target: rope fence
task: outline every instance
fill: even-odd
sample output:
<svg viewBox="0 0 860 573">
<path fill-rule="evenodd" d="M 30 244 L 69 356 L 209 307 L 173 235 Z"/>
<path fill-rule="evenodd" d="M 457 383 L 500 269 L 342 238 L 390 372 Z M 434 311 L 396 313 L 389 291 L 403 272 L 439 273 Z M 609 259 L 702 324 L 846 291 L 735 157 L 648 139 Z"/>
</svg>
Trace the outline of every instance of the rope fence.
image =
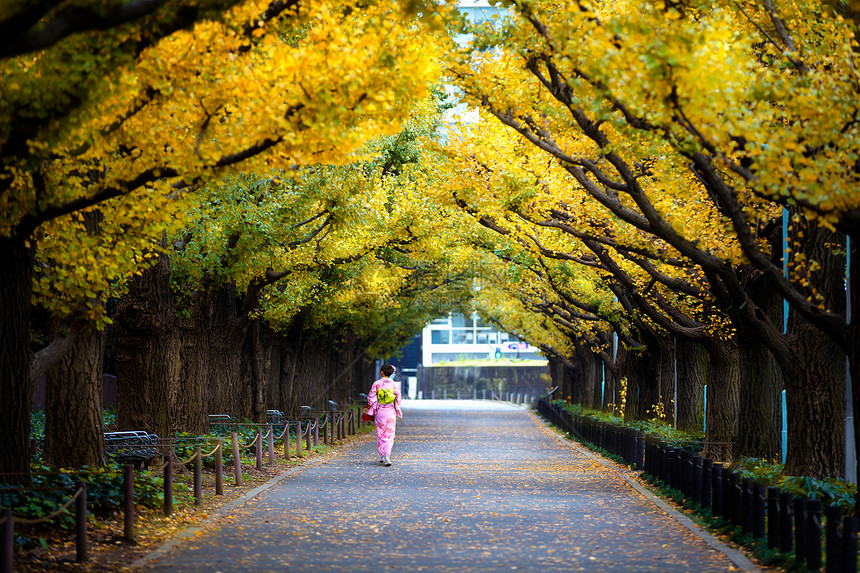
<svg viewBox="0 0 860 573">
<path fill-rule="evenodd" d="M 56 510 L 48 515 L 34 519 L 27 519 L 19 517 L 13 515 L 15 522 L 25 525 L 36 525 L 53 519 L 65 511 L 70 505 L 76 501 L 85 490 L 82 488 L 78 488 L 68 501 L 67 501 Z"/>
<path fill-rule="evenodd" d="M 218 438 L 213 449 L 204 453 L 202 447 L 211 447 L 211 442 L 192 439 L 162 439 L 144 432 L 127 432 L 140 435 L 140 442 L 118 444 L 125 458 L 146 461 L 155 456 L 161 456 L 164 461 L 158 467 L 139 469 L 136 464 L 124 464 L 122 507 L 124 523 L 123 542 L 135 543 L 134 479 L 136 468 L 143 475 L 163 474 L 163 514 L 168 517 L 173 514 L 174 463 L 180 463 L 183 469 L 189 464 L 193 464 L 193 493 L 194 505 L 201 506 L 203 497 L 202 466 L 204 458 L 215 457 L 215 496 L 223 495 L 224 470 L 223 463 L 224 439 Z M 334 444 L 337 440 L 357 432 L 355 408 L 351 408 L 346 412 L 317 413 L 275 423 L 241 423 L 213 422 L 212 426 L 229 426 L 237 429 L 256 428 L 255 436 L 248 444 L 240 444 L 238 431 L 232 431 L 227 439 L 231 442 L 235 486 L 243 486 L 241 450 L 254 449 L 258 470 L 262 469 L 263 440 L 268 444 L 268 466 L 275 463 L 274 449 L 276 441 L 282 440 L 284 459 L 291 460 L 292 434 L 291 429 L 295 431 L 295 455 L 300 458 L 319 444 L 319 433 L 322 428 L 324 442 Z M 14 516 L 10 508 L 0 508 L 0 573 L 12 573 L 14 566 L 15 525 L 34 526 L 56 518 L 75 504 L 76 561 L 83 562 L 88 561 L 87 532 L 87 500 L 86 481 L 79 480 L 74 493 L 62 505 L 47 515 L 31 519 Z M 11 484 L 0 486 L 0 491 L 56 491 L 63 488 Z M 70 476 L 68 472 L 20 473 L 0 474 L 0 479 L 30 478 L 36 476 Z M 194 447 L 194 453 L 184 461 L 176 456 L 176 446 Z M 80 471 L 73 474 L 79 477 L 86 477 L 100 472 Z M 283 427 L 282 431 L 276 433 L 275 426 Z"/>
</svg>

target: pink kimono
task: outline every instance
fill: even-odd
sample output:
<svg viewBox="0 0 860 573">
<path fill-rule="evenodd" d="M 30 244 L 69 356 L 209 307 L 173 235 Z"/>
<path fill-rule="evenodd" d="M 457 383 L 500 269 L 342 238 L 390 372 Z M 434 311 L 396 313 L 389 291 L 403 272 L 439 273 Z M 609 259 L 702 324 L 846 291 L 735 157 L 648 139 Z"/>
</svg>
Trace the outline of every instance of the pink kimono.
<svg viewBox="0 0 860 573">
<path fill-rule="evenodd" d="M 395 435 L 396 417 L 402 418 L 402 412 L 400 408 L 401 396 L 399 385 L 389 378 L 381 378 L 374 382 L 368 395 L 368 402 L 375 413 L 375 420 L 378 452 L 381 457 L 390 455 Z M 377 389 L 383 387 L 394 390 L 395 400 L 394 404 L 380 404 L 377 399 Z"/>
</svg>

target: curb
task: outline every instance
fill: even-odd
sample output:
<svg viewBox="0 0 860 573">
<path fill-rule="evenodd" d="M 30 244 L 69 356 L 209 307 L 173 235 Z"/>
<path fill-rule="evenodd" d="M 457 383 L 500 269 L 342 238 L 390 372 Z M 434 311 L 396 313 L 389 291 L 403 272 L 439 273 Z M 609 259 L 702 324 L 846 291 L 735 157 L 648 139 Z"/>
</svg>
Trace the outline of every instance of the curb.
<svg viewBox="0 0 860 573">
<path fill-rule="evenodd" d="M 277 485 L 282 481 L 304 469 L 319 464 L 325 460 L 327 456 L 321 456 L 289 469 L 215 510 L 198 525 L 192 526 L 182 530 L 142 557 L 123 568 L 128 571 L 140 569 L 146 566 L 151 562 L 164 556 L 171 550 L 179 545 L 184 540 L 195 536 L 235 509 L 243 505 L 261 493 Z M 359 444 L 361 440 L 355 440 L 340 447 L 337 451 L 344 451 Z"/>
<path fill-rule="evenodd" d="M 556 432 L 554 427 L 530 410 L 527 412 L 537 424 L 542 427 L 562 443 L 603 466 L 623 480 L 637 492 L 687 529 L 715 550 L 723 554 L 741 571 L 753 572 L 761 570 L 739 551 L 725 544 L 698 525 L 685 515 L 642 486 L 639 482 L 625 475 L 603 458 L 587 450 L 578 444 L 570 441 Z"/>
</svg>

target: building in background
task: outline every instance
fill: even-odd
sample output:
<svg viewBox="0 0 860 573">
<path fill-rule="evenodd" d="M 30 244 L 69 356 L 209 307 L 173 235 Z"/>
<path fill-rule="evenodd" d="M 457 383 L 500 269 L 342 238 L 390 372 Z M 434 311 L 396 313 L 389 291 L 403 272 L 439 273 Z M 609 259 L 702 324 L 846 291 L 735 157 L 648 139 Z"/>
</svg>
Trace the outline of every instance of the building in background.
<svg viewBox="0 0 860 573">
<path fill-rule="evenodd" d="M 503 360 L 518 359 L 543 360 L 537 349 L 520 340 L 481 321 L 477 313 L 469 317 L 453 313 L 447 317 L 436 319 L 423 330 L 421 346 L 422 364 L 426 366 L 455 361 L 497 359 Z"/>
</svg>

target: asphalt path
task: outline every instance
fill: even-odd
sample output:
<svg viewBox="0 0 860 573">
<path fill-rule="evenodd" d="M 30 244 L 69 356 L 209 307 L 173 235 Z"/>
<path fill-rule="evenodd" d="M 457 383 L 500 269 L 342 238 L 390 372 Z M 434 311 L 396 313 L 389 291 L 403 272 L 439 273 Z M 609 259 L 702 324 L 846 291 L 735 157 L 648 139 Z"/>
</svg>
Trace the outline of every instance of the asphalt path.
<svg viewBox="0 0 860 573">
<path fill-rule="evenodd" d="M 289 571 L 601 571 L 718 572 L 738 569 L 711 538 L 684 525 L 635 489 L 619 471 L 561 440 L 523 407 L 481 401 L 404 401 L 404 420 L 399 420 L 391 467 L 380 466 L 372 436 L 354 446 L 342 448 L 287 477 L 155 559 L 144 560 L 145 570 L 178 572 Z"/>
</svg>

